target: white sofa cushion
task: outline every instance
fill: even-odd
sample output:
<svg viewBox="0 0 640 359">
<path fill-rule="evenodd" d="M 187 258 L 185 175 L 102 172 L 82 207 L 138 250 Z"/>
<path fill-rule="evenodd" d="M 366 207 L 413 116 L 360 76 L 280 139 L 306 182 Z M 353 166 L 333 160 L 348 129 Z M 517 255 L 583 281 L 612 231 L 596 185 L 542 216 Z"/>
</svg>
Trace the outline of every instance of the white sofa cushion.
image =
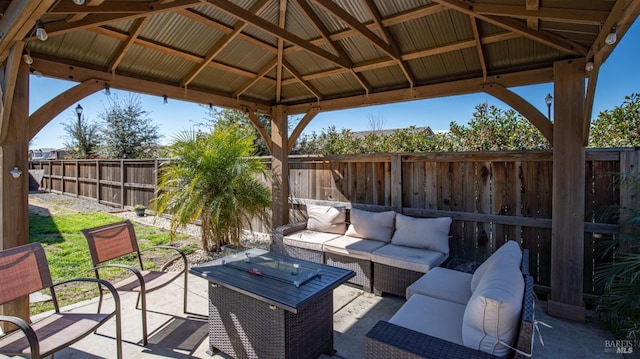
<svg viewBox="0 0 640 359">
<path fill-rule="evenodd" d="M 312 250 L 322 252 L 324 243 L 335 238 L 340 237 L 340 235 L 331 233 L 320 232 L 308 230 L 303 230 L 291 234 L 283 238 L 283 243 L 290 246 Z"/>
<path fill-rule="evenodd" d="M 352 208 L 350 214 L 350 224 L 345 234 L 348 236 L 368 239 L 380 241 L 387 243 L 390 243 L 394 228 L 394 222 L 396 213 L 394 211 L 376 212 L 365 211 Z"/>
<path fill-rule="evenodd" d="M 475 292 L 477 286 L 482 277 L 488 269 L 495 262 L 503 259 L 510 260 L 519 268 L 522 260 L 522 252 L 518 243 L 512 240 L 510 240 L 497 249 L 488 259 L 479 266 L 473 274 L 470 285 L 471 292 Z"/>
<path fill-rule="evenodd" d="M 390 266 L 417 272 L 427 273 L 431 269 L 437 267 L 447 259 L 447 256 L 440 252 L 425 249 L 413 248 L 404 246 L 400 246 L 388 244 L 374 251 L 371 255 L 372 262 L 378 263 Z"/>
<path fill-rule="evenodd" d="M 419 248 L 428 249 L 441 252 L 448 256 L 449 252 L 449 233 L 452 220 L 450 217 L 431 218 L 416 218 L 400 214 L 396 214 L 395 223 L 395 231 L 392 238 L 391 243 L 397 245 Z"/>
<path fill-rule="evenodd" d="M 342 236 L 323 243 L 323 250 L 328 253 L 332 253 L 364 260 L 371 260 L 371 253 L 377 249 L 385 245 L 383 242 L 347 236 Z"/>
<path fill-rule="evenodd" d="M 346 232 L 346 209 L 343 207 L 337 207 L 317 205 L 307 204 L 306 208 L 308 217 L 307 224 L 307 229 L 321 232 L 334 233 L 342 235 Z"/>
<path fill-rule="evenodd" d="M 421 295 L 414 295 L 400 308 L 388 322 L 457 344 L 463 345 L 462 336 L 462 323 L 465 309 L 464 305 L 459 304 Z"/>
<path fill-rule="evenodd" d="M 519 320 L 524 292 L 524 280 L 518 265 L 508 258 L 495 261 L 485 272 L 469 301 L 465 310 L 462 327 L 462 336 L 464 345 L 471 348 L 498 356 L 505 356 L 509 354 L 511 349 L 500 343 L 506 343 L 512 347 L 519 328 Z"/>
<path fill-rule="evenodd" d="M 432 269 L 420 278 L 406 289 L 406 298 L 408 299 L 415 294 L 419 294 L 428 296 L 465 305 L 467 304 L 472 294 L 470 290 L 470 283 L 472 274 L 445 268 L 438 267 Z"/>
</svg>

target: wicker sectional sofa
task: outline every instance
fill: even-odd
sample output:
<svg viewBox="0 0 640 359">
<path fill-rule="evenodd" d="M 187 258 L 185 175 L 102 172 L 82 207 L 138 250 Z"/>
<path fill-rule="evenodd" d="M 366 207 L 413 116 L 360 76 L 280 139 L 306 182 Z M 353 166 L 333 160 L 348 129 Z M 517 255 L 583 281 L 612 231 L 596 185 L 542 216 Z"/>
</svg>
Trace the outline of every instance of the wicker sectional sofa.
<svg viewBox="0 0 640 359">
<path fill-rule="evenodd" d="M 437 267 L 426 274 L 406 289 L 407 301 L 389 321 L 379 321 L 365 337 L 365 358 L 389 358 L 393 357 L 412 358 L 469 358 L 526 357 L 531 355 L 533 323 L 533 280 L 528 274 L 528 252 L 522 252 L 516 242 L 510 241 L 502 246 L 472 274 Z"/>
<path fill-rule="evenodd" d="M 366 291 L 378 294 L 387 293 L 404 296 L 407 287 L 431 269 L 440 266 L 448 260 L 449 252 L 449 232 L 452 219 L 448 217 L 436 218 L 414 218 L 391 211 L 373 212 L 352 208 L 307 204 L 307 220 L 279 227 L 275 229 L 270 249 L 276 253 L 353 270 L 357 274 L 348 282 L 361 286 Z"/>
</svg>

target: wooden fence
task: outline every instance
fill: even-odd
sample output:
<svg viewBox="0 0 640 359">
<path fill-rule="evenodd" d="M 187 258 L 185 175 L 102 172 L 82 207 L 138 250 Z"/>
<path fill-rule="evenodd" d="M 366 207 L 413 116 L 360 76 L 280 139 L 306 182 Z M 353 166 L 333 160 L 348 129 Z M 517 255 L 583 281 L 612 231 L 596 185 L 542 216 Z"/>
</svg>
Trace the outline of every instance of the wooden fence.
<svg viewBox="0 0 640 359">
<path fill-rule="evenodd" d="M 394 210 L 412 216 L 449 216 L 454 218 L 451 231 L 451 257 L 457 260 L 481 262 L 496 248 L 509 239 L 517 240 L 531 251 L 531 272 L 540 287 L 550 286 L 552 206 L 552 151 L 530 152 L 439 153 L 317 157 L 293 156 L 289 159 L 291 222 L 304 218 L 303 204 L 308 203 L 338 203 L 371 210 Z M 118 160 L 80 161 L 46 161 L 32 163 L 31 168 L 44 169 L 42 188 L 54 192 L 96 199 L 102 203 L 125 207 L 148 203 L 154 193 L 157 169 L 162 160 Z M 618 233 L 618 226 L 612 223 L 601 223 L 599 216 L 608 207 L 636 197 L 616 185 L 615 176 L 623 168 L 640 168 L 640 151 L 632 149 L 588 150 L 586 154 L 585 208 L 577 209 L 585 214 L 585 254 L 584 293 L 597 293 L 593 279 L 594 269 L 601 260 L 596 244 L 601 235 Z M 254 221 L 253 229 L 267 233 L 271 231 L 269 226 Z"/>
</svg>

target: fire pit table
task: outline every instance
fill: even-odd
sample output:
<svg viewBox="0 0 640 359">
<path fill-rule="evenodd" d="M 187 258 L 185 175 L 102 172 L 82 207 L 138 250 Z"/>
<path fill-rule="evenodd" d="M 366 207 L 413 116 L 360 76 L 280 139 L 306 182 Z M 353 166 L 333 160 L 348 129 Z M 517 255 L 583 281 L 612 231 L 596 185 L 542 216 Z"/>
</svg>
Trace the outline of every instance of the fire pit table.
<svg viewBox="0 0 640 359">
<path fill-rule="evenodd" d="M 209 280 L 209 336 L 212 355 L 218 350 L 234 358 L 316 358 L 324 353 L 333 355 L 333 289 L 356 275 L 353 271 L 279 255 L 259 249 L 250 249 L 210 262 L 192 267 L 189 272 Z"/>
</svg>

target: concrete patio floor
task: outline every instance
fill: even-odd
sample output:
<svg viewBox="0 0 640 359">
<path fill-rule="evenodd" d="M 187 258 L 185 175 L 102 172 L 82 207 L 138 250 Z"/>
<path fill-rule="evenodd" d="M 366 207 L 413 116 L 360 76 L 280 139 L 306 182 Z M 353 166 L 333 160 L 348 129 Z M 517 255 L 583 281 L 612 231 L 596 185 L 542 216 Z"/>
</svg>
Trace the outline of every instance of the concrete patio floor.
<svg viewBox="0 0 640 359">
<path fill-rule="evenodd" d="M 209 348 L 207 314 L 208 310 L 207 283 L 204 279 L 189 274 L 188 314 L 182 313 L 182 287 L 178 284 L 172 284 L 148 295 L 149 344 L 144 348 L 141 344 L 141 330 L 140 311 L 135 309 L 136 296 L 132 293 L 121 294 L 123 321 L 123 353 L 125 358 L 229 358 L 223 354 L 212 356 L 206 353 Z M 389 319 L 405 301 L 401 298 L 392 296 L 378 297 L 349 286 L 344 285 L 334 290 L 334 345 L 337 352 L 332 358 L 350 359 L 363 358 L 364 336 L 377 321 Z M 551 325 L 553 329 L 539 326 L 546 346 L 541 346 L 537 336 L 535 341 L 534 358 L 623 358 L 622 354 L 605 352 L 605 340 L 613 339 L 612 335 L 590 323 L 572 323 L 547 316 L 544 312 L 545 302 L 537 301 L 536 319 Z M 115 358 L 114 319 L 94 333 L 55 355 L 55 359 L 74 358 Z M 76 310 L 96 310 L 96 300 L 76 306 Z M 108 305 L 114 305 L 110 299 Z M 331 357 L 322 355 L 322 359 Z"/>
</svg>

